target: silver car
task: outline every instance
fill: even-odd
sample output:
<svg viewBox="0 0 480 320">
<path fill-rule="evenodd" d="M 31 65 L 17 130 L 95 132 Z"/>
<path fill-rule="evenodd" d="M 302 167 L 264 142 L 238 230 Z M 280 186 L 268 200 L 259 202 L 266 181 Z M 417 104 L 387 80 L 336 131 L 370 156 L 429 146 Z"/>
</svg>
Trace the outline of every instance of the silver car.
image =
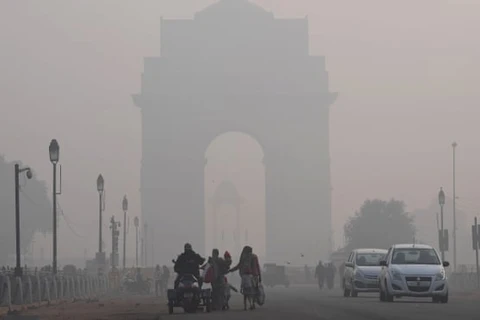
<svg viewBox="0 0 480 320">
<path fill-rule="evenodd" d="M 393 302 L 395 297 L 431 297 L 432 302 L 448 303 L 448 282 L 445 269 L 450 264 L 446 261 L 441 261 L 437 251 L 431 246 L 419 244 L 398 244 L 391 247 L 388 252 L 385 259 L 380 262 L 382 269 L 379 279 L 380 293 L 380 301 Z"/>
<path fill-rule="evenodd" d="M 371 249 L 357 249 L 352 251 L 347 262 L 345 263 L 345 267 L 343 281 L 344 297 L 357 297 L 360 292 L 379 292 L 378 279 L 381 270 L 380 261 L 384 260 L 387 250 L 381 249 Z"/>
</svg>

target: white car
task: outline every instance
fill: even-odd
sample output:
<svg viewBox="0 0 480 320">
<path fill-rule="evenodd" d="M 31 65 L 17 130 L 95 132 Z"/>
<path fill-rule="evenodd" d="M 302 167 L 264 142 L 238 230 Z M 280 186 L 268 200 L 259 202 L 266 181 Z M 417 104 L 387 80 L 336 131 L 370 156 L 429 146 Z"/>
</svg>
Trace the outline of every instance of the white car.
<svg viewBox="0 0 480 320">
<path fill-rule="evenodd" d="M 385 259 L 380 262 L 382 269 L 379 277 L 380 297 L 380 301 L 393 302 L 394 297 L 431 297 L 433 302 L 448 303 L 448 283 L 445 268 L 450 264 L 446 261 L 442 262 L 436 250 L 430 246 L 418 244 L 398 244 L 393 246 L 389 249 Z"/>
<path fill-rule="evenodd" d="M 387 250 L 383 249 L 357 249 L 352 251 L 346 263 L 343 278 L 344 297 L 357 297 L 359 292 L 379 292 L 378 282 L 378 278 L 381 271 L 380 261 L 384 260 Z"/>
</svg>

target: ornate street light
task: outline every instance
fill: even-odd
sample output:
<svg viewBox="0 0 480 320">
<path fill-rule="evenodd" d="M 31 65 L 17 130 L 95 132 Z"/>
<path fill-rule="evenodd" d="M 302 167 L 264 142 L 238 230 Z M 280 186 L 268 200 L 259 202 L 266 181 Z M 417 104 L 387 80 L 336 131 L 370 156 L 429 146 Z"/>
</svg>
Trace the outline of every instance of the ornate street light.
<svg viewBox="0 0 480 320">
<path fill-rule="evenodd" d="M 49 152 L 50 160 L 52 163 L 53 164 L 57 164 L 59 161 L 59 145 L 56 139 L 52 139 L 50 144 L 49 147 Z"/>
<path fill-rule="evenodd" d="M 99 241 L 98 252 L 102 254 L 102 214 L 103 208 L 102 204 L 104 189 L 104 179 L 101 173 L 98 177 L 97 180 L 97 190 L 99 194 Z"/>
<path fill-rule="evenodd" d="M 439 205 L 442 206 L 445 204 L 445 194 L 442 187 L 441 189 L 440 187 L 440 190 L 438 196 Z"/>
<path fill-rule="evenodd" d="M 97 189 L 99 193 L 102 193 L 104 190 L 104 179 L 102 175 L 103 174 L 99 174 L 98 178 L 97 179 Z"/>
<path fill-rule="evenodd" d="M 56 185 L 57 179 L 56 175 L 57 171 L 56 167 L 59 161 L 60 149 L 59 145 L 56 139 L 52 139 L 49 146 L 49 157 L 51 162 L 53 166 L 53 199 L 52 203 L 53 207 L 53 255 L 52 270 L 53 274 L 57 274 L 57 195 L 61 195 L 61 191 L 57 193 L 57 187 Z M 61 180 L 61 166 L 60 168 L 60 182 Z"/>
</svg>

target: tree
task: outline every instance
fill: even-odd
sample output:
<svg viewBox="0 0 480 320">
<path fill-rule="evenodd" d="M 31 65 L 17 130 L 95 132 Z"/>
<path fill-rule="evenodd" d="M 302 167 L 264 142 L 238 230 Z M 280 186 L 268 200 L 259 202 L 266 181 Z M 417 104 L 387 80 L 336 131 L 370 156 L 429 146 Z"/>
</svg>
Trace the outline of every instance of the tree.
<svg viewBox="0 0 480 320">
<path fill-rule="evenodd" d="M 22 254 L 26 254 L 36 232 L 41 232 L 45 233 L 51 231 L 52 227 L 52 207 L 49 199 L 45 182 L 37 180 L 34 173 L 33 179 L 27 180 L 23 173 L 20 177 L 20 210 L 21 250 Z M 12 257 L 15 255 L 15 197 L 14 174 L 14 163 L 5 161 L 0 155 L 0 266 L 14 261 Z M 20 162 L 20 167 L 25 167 Z"/>
<path fill-rule="evenodd" d="M 344 232 L 347 242 L 347 249 L 366 248 L 387 248 L 393 244 L 404 243 L 412 243 L 415 236 L 416 229 L 414 223 L 414 218 L 405 212 L 405 204 L 401 201 L 394 200 L 386 201 L 376 199 L 374 200 L 366 200 L 358 211 L 347 222 L 344 227 Z"/>
</svg>

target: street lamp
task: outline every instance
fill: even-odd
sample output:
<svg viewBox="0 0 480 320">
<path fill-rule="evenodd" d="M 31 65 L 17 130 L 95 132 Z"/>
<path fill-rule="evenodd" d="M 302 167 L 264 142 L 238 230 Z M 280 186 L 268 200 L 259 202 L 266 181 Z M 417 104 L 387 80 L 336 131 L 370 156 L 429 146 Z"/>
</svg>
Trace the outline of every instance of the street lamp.
<svg viewBox="0 0 480 320">
<path fill-rule="evenodd" d="M 126 267 L 126 217 L 128 209 L 128 203 L 127 196 L 125 195 L 122 202 L 122 207 L 124 214 L 124 220 L 123 244 L 123 269 L 127 268 Z"/>
<path fill-rule="evenodd" d="M 136 265 L 138 268 L 138 231 L 139 221 L 138 217 L 135 217 L 134 219 L 134 223 L 136 230 Z"/>
<path fill-rule="evenodd" d="M 58 143 L 56 139 L 52 139 L 49 146 L 49 157 L 51 162 L 53 166 L 53 189 L 52 193 L 53 211 L 53 255 L 52 270 L 53 274 L 57 274 L 57 198 L 56 200 L 57 195 L 61 194 L 61 191 L 57 193 L 56 184 L 57 180 L 56 175 L 56 167 L 59 161 L 59 154 L 60 148 Z"/>
<path fill-rule="evenodd" d="M 455 179 L 456 174 L 455 155 L 456 148 L 458 144 L 455 142 L 452 143 L 453 155 L 453 243 L 453 256 L 454 272 L 456 272 L 457 259 L 456 244 L 456 192 Z"/>
<path fill-rule="evenodd" d="M 444 224 L 443 213 L 443 209 L 445 202 L 445 194 L 442 187 L 440 190 L 438 194 L 438 199 L 441 211 L 441 222 L 439 240 L 439 245 L 441 252 L 441 258 L 443 262 L 444 260 L 444 251 L 445 247 L 444 242 L 445 239 L 444 235 Z"/>
<path fill-rule="evenodd" d="M 99 243 L 98 252 L 102 254 L 102 208 L 103 210 L 102 203 L 102 198 L 104 191 L 104 179 L 103 177 L 100 173 L 97 179 L 97 190 L 99 194 Z"/>
<path fill-rule="evenodd" d="M 16 260 L 15 277 L 22 277 L 23 272 L 21 266 L 21 262 L 20 229 L 20 211 L 19 190 L 20 192 L 19 177 L 20 173 L 25 172 L 28 179 L 32 179 L 32 174 L 30 169 L 31 168 L 27 167 L 20 169 L 18 164 L 14 164 L 15 180 L 15 220 L 16 242 Z"/>
</svg>

